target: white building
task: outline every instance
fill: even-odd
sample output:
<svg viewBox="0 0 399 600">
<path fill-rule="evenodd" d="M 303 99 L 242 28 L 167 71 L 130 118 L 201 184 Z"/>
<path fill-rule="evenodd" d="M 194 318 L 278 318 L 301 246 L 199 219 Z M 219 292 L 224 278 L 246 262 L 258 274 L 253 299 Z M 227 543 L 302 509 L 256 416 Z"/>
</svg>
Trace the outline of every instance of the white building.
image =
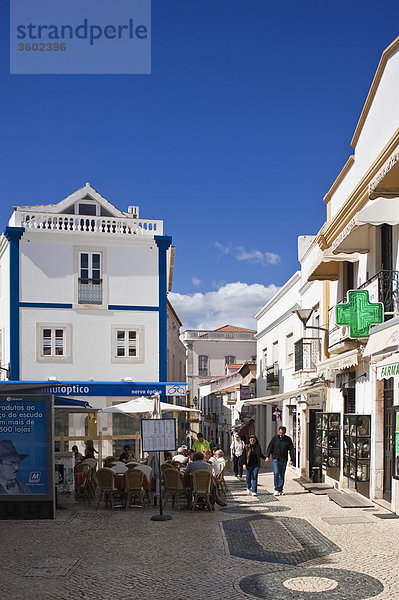
<svg viewBox="0 0 399 600">
<path fill-rule="evenodd" d="M 274 386 L 267 398 L 257 397 L 258 405 L 280 400 L 282 405 L 290 403 L 293 395 L 300 392 L 301 432 L 302 449 L 301 460 L 302 473 L 310 477 L 313 467 L 321 467 L 323 479 L 335 487 L 353 489 L 399 513 L 399 226 L 399 37 L 384 51 L 351 142 L 354 151 L 324 198 L 327 210 L 326 222 L 308 246 L 305 238 L 301 261 L 301 272 L 293 277 L 258 315 L 258 359 L 262 358 L 263 344 L 267 352 L 264 364 Z M 288 313 L 294 302 L 304 308 L 313 309 L 320 325 L 328 328 L 328 334 L 322 334 L 322 352 L 309 382 L 301 382 L 297 391 L 289 388 L 297 375 L 294 370 L 290 377 L 287 363 L 290 345 L 287 341 L 291 324 Z M 379 325 L 376 318 L 367 321 L 371 331 L 358 334 L 348 324 L 336 325 L 336 306 L 344 304 L 355 324 L 363 323 L 367 312 L 363 306 L 351 307 L 348 303 L 350 290 L 367 290 L 370 303 L 382 302 L 385 321 Z M 316 409 L 309 404 L 310 384 L 325 391 Z M 283 367 L 277 370 L 274 363 L 281 359 Z M 273 305 L 279 297 L 279 306 L 274 310 Z M 270 427 L 270 419 L 266 418 L 265 427 Z M 265 414 L 260 413 L 260 428 Z M 288 416 L 283 410 L 283 423 Z M 306 398 L 302 392 L 309 387 Z M 279 350 L 282 342 L 286 350 Z M 260 406 L 257 411 L 268 410 Z"/>
<path fill-rule="evenodd" d="M 0 243 L 0 292 L 1 366 L 9 371 L 9 378 L 14 381 L 57 381 L 54 391 L 64 396 L 88 399 L 92 405 L 101 408 L 124 400 L 133 395 L 148 395 L 157 390 L 164 396 L 184 394 L 184 386 L 167 386 L 167 293 L 171 283 L 171 238 L 163 234 L 163 221 L 140 218 L 138 206 L 130 206 L 128 212 L 122 212 L 87 184 L 82 188 L 55 205 L 16 206 Z M 85 436 L 84 417 L 74 417 L 74 430 L 77 435 Z M 101 424 L 104 435 L 112 434 L 112 417 Z M 104 450 L 111 451 L 110 444 Z"/>
</svg>

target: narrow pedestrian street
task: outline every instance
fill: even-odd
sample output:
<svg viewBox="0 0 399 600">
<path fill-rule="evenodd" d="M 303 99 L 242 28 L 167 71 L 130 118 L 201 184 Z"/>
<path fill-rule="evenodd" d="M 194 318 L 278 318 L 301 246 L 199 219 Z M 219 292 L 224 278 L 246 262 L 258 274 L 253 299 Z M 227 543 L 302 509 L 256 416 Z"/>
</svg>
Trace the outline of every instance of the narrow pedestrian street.
<svg viewBox="0 0 399 600">
<path fill-rule="evenodd" d="M 56 521 L 2 521 L 0 525 L 1 540 L 8 540 L 1 548 L 0 598 L 17 600 L 136 599 L 184 600 L 188 598 L 226 599 L 265 598 L 278 600 L 314 598 L 329 600 L 365 600 L 369 598 L 397 600 L 399 596 L 399 519 L 378 517 L 393 516 L 381 507 L 362 509 L 341 508 L 325 496 L 308 493 L 296 480 L 292 469 L 288 469 L 285 496 L 273 497 L 273 475 L 269 471 L 261 474 L 257 498 L 247 495 L 244 480 L 228 475 L 227 507 L 213 512 L 166 507 L 165 512 L 173 516 L 171 521 L 151 522 L 150 517 L 158 512 L 157 508 L 112 511 L 81 503 L 58 511 Z"/>
</svg>

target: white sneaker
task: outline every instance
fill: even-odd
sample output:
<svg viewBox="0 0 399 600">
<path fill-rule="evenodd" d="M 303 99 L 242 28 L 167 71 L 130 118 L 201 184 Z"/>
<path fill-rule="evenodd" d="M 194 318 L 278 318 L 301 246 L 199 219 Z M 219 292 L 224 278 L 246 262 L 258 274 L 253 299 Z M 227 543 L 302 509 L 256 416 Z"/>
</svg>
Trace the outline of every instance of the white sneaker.
<svg viewBox="0 0 399 600">
<path fill-rule="evenodd" d="M 252 496 L 257 496 L 257 493 L 256 492 L 252 492 Z"/>
<path fill-rule="evenodd" d="M 280 492 L 276 490 L 275 492 L 274 490 L 274 496 L 279 496 L 280 494 Z"/>
<path fill-rule="evenodd" d="M 250 495 L 252 494 L 250 493 L 252 493 L 250 489 L 247 489 L 247 494 Z"/>
<path fill-rule="evenodd" d="M 286 492 L 282 491 L 278 494 L 282 496 L 283 495 L 285 495 L 285 493 Z"/>
</svg>

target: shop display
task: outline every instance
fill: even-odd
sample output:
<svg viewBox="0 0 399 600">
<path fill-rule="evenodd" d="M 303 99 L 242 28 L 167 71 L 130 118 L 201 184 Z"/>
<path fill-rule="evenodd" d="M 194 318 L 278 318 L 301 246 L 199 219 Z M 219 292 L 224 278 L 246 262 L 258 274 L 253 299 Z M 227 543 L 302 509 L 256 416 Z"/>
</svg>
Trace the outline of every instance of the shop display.
<svg viewBox="0 0 399 600">
<path fill-rule="evenodd" d="M 340 452 L 340 413 L 316 413 L 316 449 L 317 463 L 324 466 L 334 468 L 338 468 L 340 464 L 339 458 Z"/>
<path fill-rule="evenodd" d="M 394 458 L 394 476 L 395 478 L 399 478 L 399 409 L 395 410 L 395 431 Z"/>
<path fill-rule="evenodd" d="M 346 414 L 344 417 L 344 475 L 354 480 L 364 482 L 370 480 L 370 446 L 371 424 L 371 419 L 370 415 L 362 415 Z"/>
</svg>

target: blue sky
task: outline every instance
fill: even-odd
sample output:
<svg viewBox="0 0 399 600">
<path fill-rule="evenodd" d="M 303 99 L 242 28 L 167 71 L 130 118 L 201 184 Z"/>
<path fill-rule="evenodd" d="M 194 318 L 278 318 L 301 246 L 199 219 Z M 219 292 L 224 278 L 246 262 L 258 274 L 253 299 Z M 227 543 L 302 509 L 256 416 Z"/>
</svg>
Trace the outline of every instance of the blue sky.
<svg viewBox="0 0 399 600">
<path fill-rule="evenodd" d="M 350 154 L 350 141 L 383 50 L 398 36 L 399 2 L 384 0 L 152 0 L 152 75 L 9 75 L 8 5 L 1 0 L 1 149 L 2 179 L 0 213 L 1 227 L 6 225 L 13 205 L 58 202 L 88 181 L 104 196 L 124 211 L 129 204 L 139 204 L 142 217 L 165 219 L 165 232 L 173 237 L 176 254 L 172 300 L 185 326 L 215 327 L 227 323 L 254 326 L 253 315 L 297 269 L 297 235 L 317 233 L 326 218 L 323 197 Z"/>
</svg>

